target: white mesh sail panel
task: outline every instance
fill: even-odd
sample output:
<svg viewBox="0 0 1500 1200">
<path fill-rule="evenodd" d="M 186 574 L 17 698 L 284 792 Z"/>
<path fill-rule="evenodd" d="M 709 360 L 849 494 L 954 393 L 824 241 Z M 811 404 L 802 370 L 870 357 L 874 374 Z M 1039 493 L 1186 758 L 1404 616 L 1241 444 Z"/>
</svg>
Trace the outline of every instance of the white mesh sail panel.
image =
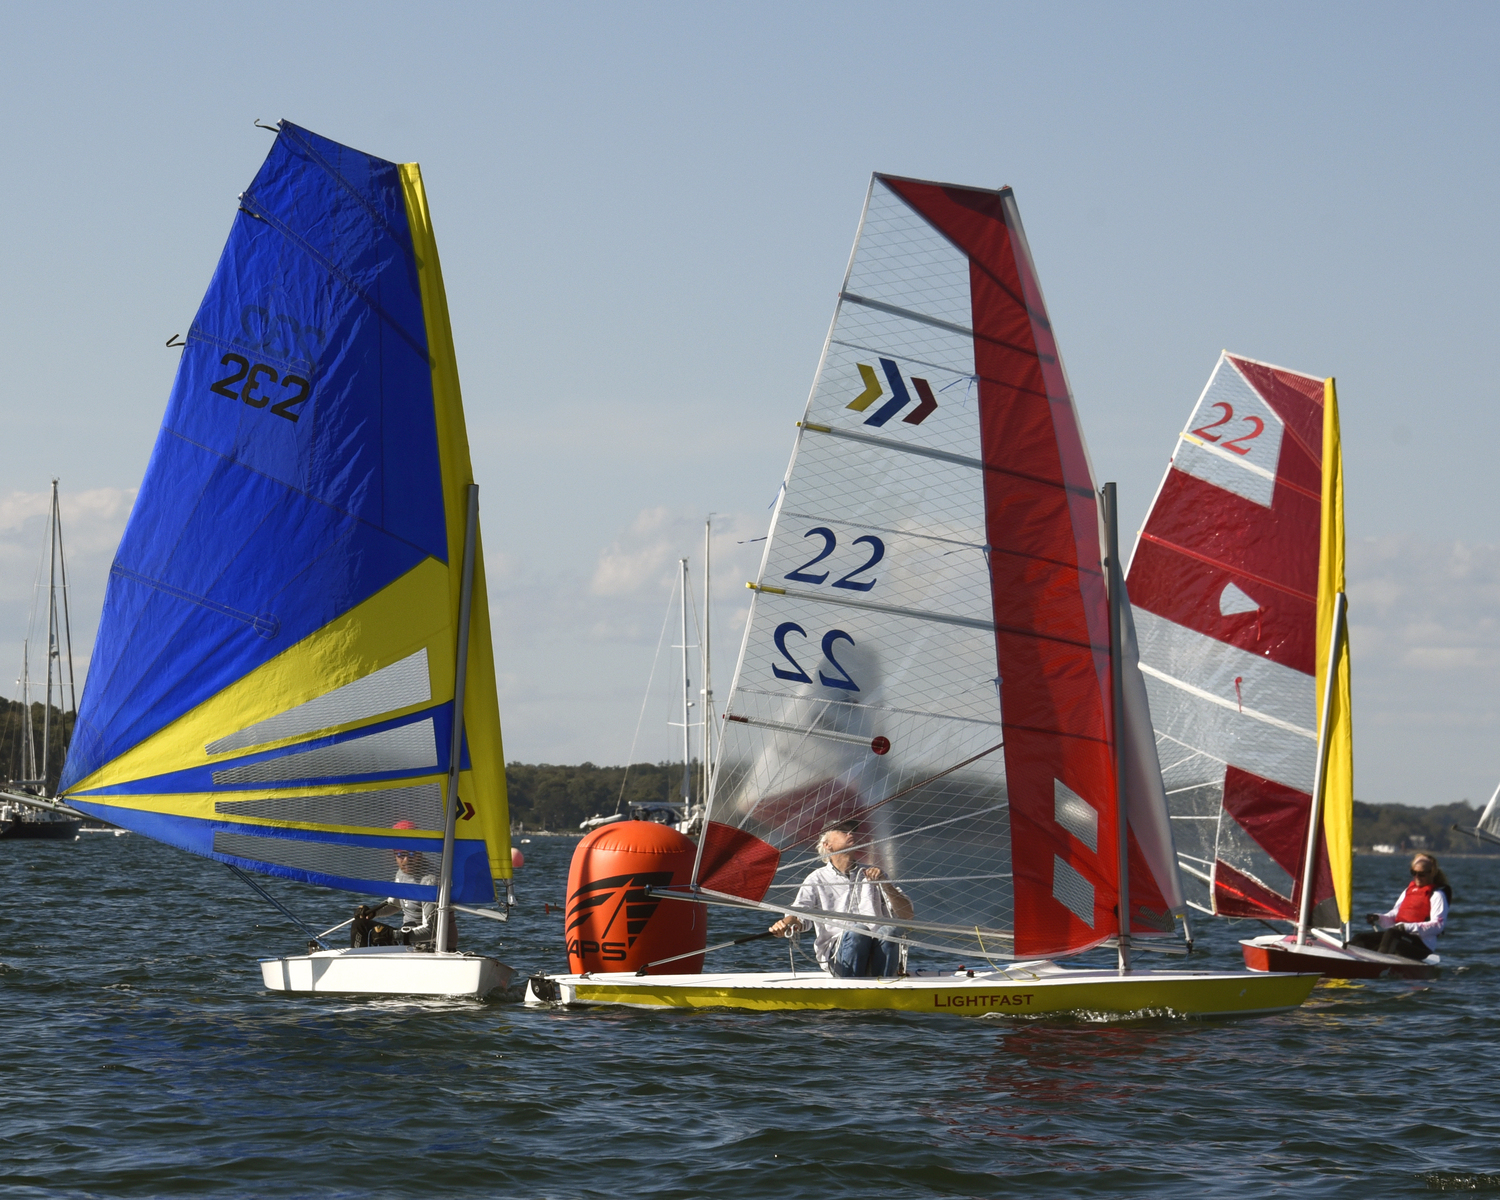
<svg viewBox="0 0 1500 1200">
<path fill-rule="evenodd" d="M 214 784 L 262 783 L 402 771 L 436 770 L 438 763 L 434 722 L 428 719 L 310 750 L 287 754 L 258 762 L 213 772 Z"/>
<path fill-rule="evenodd" d="M 1005 954 L 1013 921 L 1010 851 L 976 395 L 968 259 L 877 179 L 769 537 L 724 728 L 710 819 L 747 830 L 782 850 L 781 865 L 767 900 L 788 905 L 805 875 L 818 864 L 812 849 L 818 834 L 837 820 L 857 821 L 858 859 L 880 868 L 906 891 L 916 907 L 916 939 L 957 950 Z M 1077 887 L 1068 883 L 1070 901 L 1082 903 Z"/>
<path fill-rule="evenodd" d="M 408 706 L 431 701 L 431 692 L 427 651 L 425 647 L 416 653 L 316 698 L 208 744 L 205 748 L 209 755 L 245 749 L 285 738 L 303 736 L 360 720 L 372 719 Z"/>
</svg>

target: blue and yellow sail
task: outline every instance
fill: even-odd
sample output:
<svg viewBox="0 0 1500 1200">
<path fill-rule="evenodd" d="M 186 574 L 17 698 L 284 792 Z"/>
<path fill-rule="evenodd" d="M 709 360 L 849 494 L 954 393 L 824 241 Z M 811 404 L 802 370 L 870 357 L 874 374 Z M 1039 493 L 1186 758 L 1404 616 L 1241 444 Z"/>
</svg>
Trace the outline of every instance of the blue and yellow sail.
<svg viewBox="0 0 1500 1200">
<path fill-rule="evenodd" d="M 393 884 L 395 848 L 423 851 L 435 871 L 441 849 L 450 750 L 468 485 L 473 478 L 442 277 L 420 169 L 374 158 L 282 121 L 274 146 L 240 203 L 226 247 L 189 334 L 158 438 L 108 581 L 104 610 L 60 791 L 70 804 L 94 816 L 239 867 L 328 886 L 431 900 L 434 887 Z M 478 543 L 468 659 L 452 897 L 461 903 L 490 901 L 511 873 L 505 782 L 482 550 Z"/>
</svg>

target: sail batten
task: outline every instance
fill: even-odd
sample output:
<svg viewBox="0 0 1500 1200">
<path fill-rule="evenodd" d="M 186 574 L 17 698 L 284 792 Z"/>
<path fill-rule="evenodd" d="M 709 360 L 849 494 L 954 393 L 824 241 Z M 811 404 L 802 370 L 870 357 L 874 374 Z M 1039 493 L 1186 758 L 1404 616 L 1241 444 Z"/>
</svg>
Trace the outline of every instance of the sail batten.
<svg viewBox="0 0 1500 1200">
<path fill-rule="evenodd" d="M 414 849 L 436 872 L 446 804 L 460 813 L 453 896 L 464 902 L 489 902 L 510 871 L 504 780 L 482 564 L 478 559 L 457 792 L 448 794 L 465 496 L 473 481 L 440 270 L 419 169 L 362 154 L 284 121 L 265 163 L 243 196 L 220 262 L 193 322 L 153 455 L 115 560 L 63 791 L 83 811 L 239 867 L 337 887 L 434 899 L 435 881 L 395 884 L 395 850 Z"/>
</svg>

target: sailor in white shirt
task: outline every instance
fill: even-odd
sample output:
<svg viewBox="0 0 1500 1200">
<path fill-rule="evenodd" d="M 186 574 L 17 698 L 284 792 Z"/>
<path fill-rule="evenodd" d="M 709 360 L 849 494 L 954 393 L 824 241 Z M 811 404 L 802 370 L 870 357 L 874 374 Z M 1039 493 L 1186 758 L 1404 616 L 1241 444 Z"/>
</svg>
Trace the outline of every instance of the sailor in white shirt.
<svg viewBox="0 0 1500 1200">
<path fill-rule="evenodd" d="M 850 828 L 840 825 L 823 832 L 815 849 L 825 864 L 807 875 L 792 905 L 797 909 L 846 913 L 875 918 L 873 922 L 811 921 L 816 931 L 814 949 L 819 965 L 837 977 L 891 977 L 901 973 L 901 945 L 885 939 L 891 922 L 912 920 L 915 908 L 904 892 L 894 884 L 883 882 L 880 867 L 858 865 L 850 849 L 857 841 Z M 785 916 L 770 926 L 770 932 L 785 936 L 809 928 L 809 922 L 798 916 Z"/>
</svg>

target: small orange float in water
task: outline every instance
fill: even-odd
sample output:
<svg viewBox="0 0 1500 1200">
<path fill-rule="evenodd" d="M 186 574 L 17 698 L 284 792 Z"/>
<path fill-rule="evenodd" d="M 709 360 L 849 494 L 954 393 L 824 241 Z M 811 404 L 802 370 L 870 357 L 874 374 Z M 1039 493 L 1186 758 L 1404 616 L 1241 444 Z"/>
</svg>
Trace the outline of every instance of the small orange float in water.
<svg viewBox="0 0 1500 1200">
<path fill-rule="evenodd" d="M 524 866 L 525 861 L 523 853 L 517 847 L 511 847 L 511 864 L 514 869 L 518 869 Z"/>
</svg>

